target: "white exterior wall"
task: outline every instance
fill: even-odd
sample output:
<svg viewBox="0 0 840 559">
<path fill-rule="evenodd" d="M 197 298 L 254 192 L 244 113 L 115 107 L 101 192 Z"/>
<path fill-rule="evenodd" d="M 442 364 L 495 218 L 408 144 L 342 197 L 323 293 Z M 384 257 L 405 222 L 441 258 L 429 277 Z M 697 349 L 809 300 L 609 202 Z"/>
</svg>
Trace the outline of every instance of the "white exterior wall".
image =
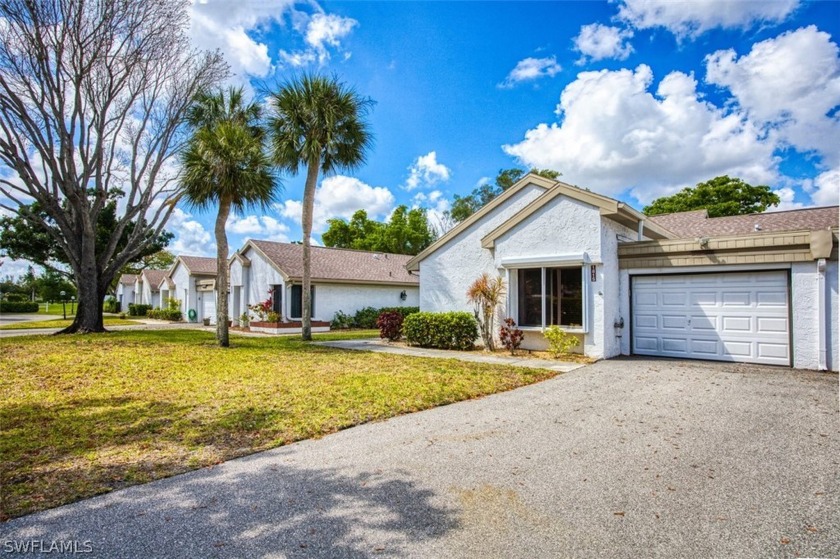
<svg viewBox="0 0 840 559">
<path fill-rule="evenodd" d="M 128 312 L 128 305 L 134 303 L 134 284 L 128 286 L 124 284 L 120 283 L 117 287 L 117 299 L 121 304 L 121 308 L 122 312 Z"/>
<path fill-rule="evenodd" d="M 826 335 L 829 342 L 828 361 L 828 369 L 832 371 L 836 371 L 840 370 L 840 307 L 840 299 L 838 293 L 840 278 L 838 272 L 838 261 L 828 261 L 826 272 L 827 304 L 828 317 L 827 318 L 827 330 Z"/>
<path fill-rule="evenodd" d="M 598 266 L 598 280 L 600 285 L 595 294 L 596 301 L 601 300 L 603 307 L 603 327 L 601 333 L 603 337 L 604 358 L 610 358 L 624 353 L 623 345 L 629 331 L 629 292 L 626 288 L 619 267 L 618 253 L 619 235 L 624 239 L 638 239 L 638 232 L 606 218 L 602 218 L 603 224 L 601 246 L 603 264 Z M 623 320 L 624 328 L 616 326 Z"/>
<path fill-rule="evenodd" d="M 496 208 L 456 236 L 445 245 L 420 262 L 420 284 L 419 305 L 422 311 L 440 312 L 453 311 L 473 311 L 466 299 L 466 289 L 482 272 L 498 273 L 494 258 L 491 252 L 481 247 L 481 238 L 506 221 L 526 205 L 546 191 L 537 185 L 530 185 L 513 196 L 504 204 Z"/>
<path fill-rule="evenodd" d="M 501 263 L 505 259 L 575 256 L 586 255 L 590 261 L 597 262 L 601 260 L 601 218 L 599 208 L 559 195 L 495 241 L 494 262 L 498 273 L 506 275 Z M 582 350 L 586 355 L 598 358 L 603 357 L 603 337 L 600 331 L 603 324 L 603 300 L 595 296 L 601 289 L 601 281 L 589 282 L 588 264 L 584 280 L 584 316 L 587 323 L 583 326 L 588 332 L 577 337 L 582 338 Z M 522 347 L 528 349 L 541 349 L 548 347 L 540 330 L 528 330 L 521 326 L 525 331 Z M 516 296 L 518 288 L 513 273 L 508 288 L 510 302 Z M 512 316 L 515 305 L 505 310 L 505 316 Z"/>
<path fill-rule="evenodd" d="M 384 307 L 402 307 L 419 306 L 419 286 L 399 286 L 315 283 L 315 307 L 313 320 L 331 321 L 337 311 L 341 311 L 350 316 L 362 308 L 369 307 L 379 308 Z M 401 291 L 406 291 L 406 301 L 400 300 Z M 287 290 L 287 301 L 291 293 Z"/>
<path fill-rule="evenodd" d="M 267 300 L 270 295 L 269 288 L 273 285 L 285 285 L 282 275 L 258 252 L 254 250 L 248 250 L 244 256 L 248 258 L 251 263 L 248 274 L 249 278 L 247 289 L 242 290 L 247 296 L 247 304 L 242 307 L 253 305 Z M 285 308 L 288 297 L 284 296 L 283 304 Z M 284 308 L 284 316 L 287 316 Z"/>
<path fill-rule="evenodd" d="M 177 266 L 171 271 L 171 278 L 175 286 L 172 292 L 172 296 L 180 301 L 180 308 L 185 321 L 189 321 L 188 312 L 191 308 L 198 313 L 197 304 L 197 295 L 195 289 L 195 278 L 189 274 L 188 270 L 179 262 Z"/>
</svg>

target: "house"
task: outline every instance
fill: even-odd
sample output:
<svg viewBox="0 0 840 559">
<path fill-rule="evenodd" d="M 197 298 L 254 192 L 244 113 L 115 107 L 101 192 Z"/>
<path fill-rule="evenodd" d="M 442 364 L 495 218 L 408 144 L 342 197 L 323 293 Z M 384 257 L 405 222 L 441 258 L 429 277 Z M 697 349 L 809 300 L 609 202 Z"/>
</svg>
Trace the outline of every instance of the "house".
<svg viewBox="0 0 840 559">
<path fill-rule="evenodd" d="M 350 315 L 365 307 L 418 306 L 419 283 L 417 275 L 406 271 L 406 265 L 411 256 L 313 246 L 311 250 L 312 321 L 330 322 L 338 311 Z M 250 240 L 230 259 L 230 286 L 231 300 L 229 308 L 232 317 L 236 320 L 251 306 L 271 298 L 274 311 L 286 321 L 300 321 L 302 312 L 303 245 L 257 240 Z"/>
<path fill-rule="evenodd" d="M 160 290 L 159 286 L 168 273 L 166 270 L 155 270 L 145 269 L 137 277 L 134 288 L 135 294 L 135 303 L 139 304 L 148 305 L 154 308 L 159 307 L 161 303 Z"/>
<path fill-rule="evenodd" d="M 580 351 L 596 359 L 632 354 L 773 364 L 813 369 L 838 369 L 838 207 L 830 207 L 710 219 L 703 211 L 648 217 L 621 202 L 559 181 L 528 175 L 408 262 L 407 269 L 420 274 L 420 308 L 425 311 L 471 310 L 465 295 L 466 287 L 483 272 L 502 275 L 508 290 L 500 315 L 512 317 L 525 333 L 523 348 L 545 348 L 544 329 L 556 323 L 580 339 Z"/>
<path fill-rule="evenodd" d="M 122 274 L 118 282 L 116 292 L 116 297 L 121 309 L 125 312 L 128 308 L 128 305 L 135 303 L 135 286 L 137 282 L 138 276 L 134 274 Z"/>
<path fill-rule="evenodd" d="M 179 300 L 182 314 L 185 320 L 192 321 L 201 321 L 205 318 L 209 318 L 214 324 L 216 313 L 216 299 L 215 286 L 217 262 L 215 258 L 182 255 L 177 257 L 170 268 L 166 278 L 161 280 L 160 290 L 163 295 L 162 301 L 172 298 Z"/>
</svg>

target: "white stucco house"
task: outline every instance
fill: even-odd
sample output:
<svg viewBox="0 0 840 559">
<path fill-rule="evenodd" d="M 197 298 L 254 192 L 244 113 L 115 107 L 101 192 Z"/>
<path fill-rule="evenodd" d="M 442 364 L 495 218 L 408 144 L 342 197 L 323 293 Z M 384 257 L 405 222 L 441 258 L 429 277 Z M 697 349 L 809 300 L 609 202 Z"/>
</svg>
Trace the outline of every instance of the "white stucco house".
<svg viewBox="0 0 840 559">
<path fill-rule="evenodd" d="M 406 265 L 411 256 L 312 246 L 311 269 L 313 300 L 312 317 L 314 321 L 330 322 L 338 310 L 350 315 L 365 307 L 418 306 L 419 284 L 417 275 L 407 271 Z M 301 319 L 302 283 L 302 245 L 258 240 L 249 240 L 230 260 L 230 315 L 236 321 L 251 306 L 271 298 L 274 310 L 286 321 L 296 321 Z"/>
<path fill-rule="evenodd" d="M 123 312 L 127 312 L 129 304 L 133 304 L 135 301 L 135 287 L 137 282 L 138 276 L 134 274 L 122 274 L 117 285 L 116 292 L 116 300 L 120 303 L 120 307 Z"/>
<path fill-rule="evenodd" d="M 184 320 L 201 322 L 205 318 L 209 318 L 213 324 L 216 320 L 216 258 L 181 255 L 176 258 L 165 277 L 161 279 L 160 288 L 162 296 L 161 300 L 165 303 L 168 298 L 174 298 L 180 301 L 180 308 Z"/>
<path fill-rule="evenodd" d="M 159 307 L 161 302 L 160 291 L 160 284 L 167 274 L 167 270 L 152 270 L 148 269 L 142 271 L 137 277 L 134 288 L 135 298 L 134 302 L 138 304 L 149 305 L 154 308 Z"/>
<path fill-rule="evenodd" d="M 472 310 L 466 300 L 466 287 L 484 272 L 503 276 L 508 290 L 500 316 L 513 318 L 525 333 L 523 348 L 545 348 L 544 329 L 553 323 L 578 336 L 582 353 L 597 359 L 632 354 L 773 364 L 811 369 L 838 370 L 838 206 L 709 219 L 704 211 L 647 217 L 622 202 L 558 181 L 528 175 L 407 263 L 407 269 L 420 275 L 419 306 L 424 311 Z"/>
</svg>

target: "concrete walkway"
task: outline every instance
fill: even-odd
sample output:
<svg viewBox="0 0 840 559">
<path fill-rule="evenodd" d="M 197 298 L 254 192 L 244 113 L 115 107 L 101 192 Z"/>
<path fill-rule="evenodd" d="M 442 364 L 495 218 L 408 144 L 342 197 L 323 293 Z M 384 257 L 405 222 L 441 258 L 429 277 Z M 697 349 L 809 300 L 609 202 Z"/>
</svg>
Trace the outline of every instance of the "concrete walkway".
<svg viewBox="0 0 840 559">
<path fill-rule="evenodd" d="M 457 351 L 422 348 L 391 344 L 382 339 L 374 338 L 372 339 L 346 340 L 318 342 L 313 343 L 335 348 L 405 355 L 420 357 L 447 359 L 455 359 L 463 361 L 491 364 L 501 364 L 510 366 L 547 369 L 559 372 L 569 372 L 585 366 L 579 363 L 540 359 L 534 359 L 497 354 L 490 354 L 480 351 Z"/>
<path fill-rule="evenodd" d="M 837 476 L 840 447 L 837 375 L 776 368 L 659 360 L 606 360 L 528 387 L 358 427 L 163 480 L 119 491 L 0 524 L 0 550 L 34 541 L 45 549 L 53 542 L 74 542 L 94 558 L 347 558 L 382 557 L 478 558 L 682 558 L 840 557 L 840 490 Z"/>
</svg>

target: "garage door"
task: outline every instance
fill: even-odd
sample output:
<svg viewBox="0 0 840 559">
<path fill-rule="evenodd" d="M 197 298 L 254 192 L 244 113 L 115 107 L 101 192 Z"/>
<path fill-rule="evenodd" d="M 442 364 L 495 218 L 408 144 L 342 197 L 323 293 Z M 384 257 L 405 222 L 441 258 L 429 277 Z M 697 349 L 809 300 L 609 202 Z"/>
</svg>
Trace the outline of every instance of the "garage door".
<svg viewBox="0 0 840 559">
<path fill-rule="evenodd" d="M 790 366 L 790 348 L 788 298 L 788 273 L 783 271 L 765 272 L 649 276 L 636 276 L 632 278 L 632 332 L 633 352 L 642 355 L 660 356 L 784 365 Z"/>
<path fill-rule="evenodd" d="M 209 318 L 211 324 L 216 324 L 216 307 L 214 293 L 210 292 L 205 292 L 202 297 L 202 309 L 203 311 L 202 318 Z"/>
</svg>

